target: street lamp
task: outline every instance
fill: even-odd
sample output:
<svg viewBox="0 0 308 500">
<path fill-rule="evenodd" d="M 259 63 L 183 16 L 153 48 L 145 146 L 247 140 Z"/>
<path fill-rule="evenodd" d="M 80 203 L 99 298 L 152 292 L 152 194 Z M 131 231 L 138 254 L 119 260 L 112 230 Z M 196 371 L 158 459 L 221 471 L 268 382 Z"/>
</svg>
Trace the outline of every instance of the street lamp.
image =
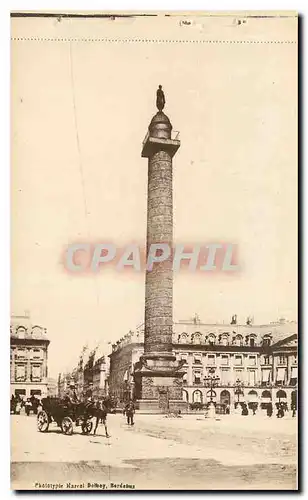
<svg viewBox="0 0 308 500">
<path fill-rule="evenodd" d="M 204 377 L 204 383 L 205 387 L 209 387 L 210 398 L 209 409 L 209 413 L 211 413 L 211 417 L 215 415 L 215 406 L 213 402 L 213 397 L 215 393 L 214 388 L 218 386 L 219 378 L 219 376 L 215 375 L 215 367 L 214 369 L 213 367 L 209 369 L 208 376 Z"/>
<path fill-rule="evenodd" d="M 235 394 L 237 395 L 238 399 L 237 403 L 239 404 L 240 395 L 244 394 L 243 393 L 243 390 L 244 382 L 242 382 L 238 377 L 237 380 L 235 382 L 236 387 L 235 390 Z"/>
</svg>

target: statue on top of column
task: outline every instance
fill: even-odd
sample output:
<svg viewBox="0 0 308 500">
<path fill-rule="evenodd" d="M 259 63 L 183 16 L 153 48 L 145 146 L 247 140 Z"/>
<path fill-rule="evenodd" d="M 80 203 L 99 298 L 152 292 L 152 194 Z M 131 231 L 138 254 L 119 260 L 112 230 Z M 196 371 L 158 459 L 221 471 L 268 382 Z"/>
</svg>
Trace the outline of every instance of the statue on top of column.
<svg viewBox="0 0 308 500">
<path fill-rule="evenodd" d="M 156 105 L 159 111 L 162 111 L 165 105 L 165 97 L 164 93 L 162 89 L 162 85 L 159 85 L 159 87 L 157 91 Z"/>
</svg>

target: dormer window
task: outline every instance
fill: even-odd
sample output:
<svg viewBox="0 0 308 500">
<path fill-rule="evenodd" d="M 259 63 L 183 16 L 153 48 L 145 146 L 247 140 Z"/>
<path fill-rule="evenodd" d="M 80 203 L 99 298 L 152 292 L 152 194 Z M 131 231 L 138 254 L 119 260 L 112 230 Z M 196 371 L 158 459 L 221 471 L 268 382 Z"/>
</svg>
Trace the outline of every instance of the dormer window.
<svg viewBox="0 0 308 500">
<path fill-rule="evenodd" d="M 256 336 L 255 334 L 251 334 L 246 336 L 246 345 L 250 346 L 251 347 L 252 347 L 256 346 Z"/>
<path fill-rule="evenodd" d="M 34 326 L 32 329 L 32 333 L 33 337 L 40 338 L 42 335 L 42 331 L 41 327 L 37 326 Z"/>
<path fill-rule="evenodd" d="M 235 345 L 240 346 L 244 345 L 243 344 L 243 339 L 242 335 L 236 335 L 235 340 Z"/>
<path fill-rule="evenodd" d="M 269 347 L 271 344 L 271 340 L 270 336 L 267 335 L 263 337 L 263 346 L 265 347 Z"/>
<path fill-rule="evenodd" d="M 222 334 L 221 339 L 221 343 L 223 346 L 227 346 L 228 344 L 228 334 Z"/>
<path fill-rule="evenodd" d="M 188 342 L 188 335 L 186 333 L 182 333 L 180 337 L 180 343 L 185 344 Z"/>
<path fill-rule="evenodd" d="M 208 339 L 209 346 L 210 345 L 215 345 L 215 341 L 216 339 L 214 334 L 209 334 Z"/>
<path fill-rule="evenodd" d="M 193 334 L 192 339 L 193 343 L 196 344 L 201 344 L 201 334 L 197 332 L 198 333 Z"/>
<path fill-rule="evenodd" d="M 23 339 L 25 338 L 25 335 L 26 331 L 24 327 L 20 327 L 19 329 L 18 327 L 17 334 L 18 338 Z"/>
</svg>

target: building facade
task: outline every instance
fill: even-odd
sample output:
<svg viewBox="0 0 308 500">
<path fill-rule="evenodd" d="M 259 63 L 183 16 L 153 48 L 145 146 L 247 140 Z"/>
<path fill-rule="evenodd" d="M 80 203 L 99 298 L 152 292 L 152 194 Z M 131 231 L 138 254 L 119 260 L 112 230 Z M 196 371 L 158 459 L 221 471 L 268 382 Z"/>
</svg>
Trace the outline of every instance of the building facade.
<svg viewBox="0 0 308 500">
<path fill-rule="evenodd" d="M 11 318 L 10 335 L 10 368 L 11 394 L 27 397 L 34 395 L 40 397 L 46 396 L 48 392 L 48 347 L 50 342 L 47 336 L 46 328 L 36 325 L 31 325 L 30 316 L 26 314 L 23 316 L 17 316 L 13 315 Z"/>
<path fill-rule="evenodd" d="M 58 377 L 58 397 L 64 397 L 68 390 L 71 383 L 74 383 L 78 397 L 83 398 L 91 395 L 95 398 L 101 398 L 107 396 L 108 392 L 108 385 L 109 359 L 96 349 L 92 350 L 86 357 L 85 353 L 85 349 L 83 349 L 76 367 L 72 371 L 65 373 L 60 373 Z"/>
<path fill-rule="evenodd" d="M 249 319 L 245 324 L 238 324 L 235 316 L 230 324 L 204 324 L 196 317 L 191 320 L 174 323 L 173 332 L 173 351 L 179 361 L 184 361 L 185 374 L 183 380 L 182 394 L 183 400 L 190 404 L 196 403 L 207 404 L 211 399 L 215 402 L 235 406 L 237 402 L 258 403 L 258 408 L 265 408 L 267 403 L 285 401 L 289 406 L 297 400 L 297 323 L 283 320 L 265 325 L 253 325 Z M 135 383 L 134 374 L 136 366 L 143 351 L 143 333 L 141 325 L 135 333 L 131 332 L 114 345 L 110 360 L 109 392 L 123 401 L 128 393 L 135 394 Z M 215 377 L 215 384 L 210 380 Z"/>
<path fill-rule="evenodd" d="M 56 397 L 58 392 L 57 381 L 56 379 L 52 378 L 48 378 L 47 385 L 47 395 L 50 397 Z"/>
</svg>

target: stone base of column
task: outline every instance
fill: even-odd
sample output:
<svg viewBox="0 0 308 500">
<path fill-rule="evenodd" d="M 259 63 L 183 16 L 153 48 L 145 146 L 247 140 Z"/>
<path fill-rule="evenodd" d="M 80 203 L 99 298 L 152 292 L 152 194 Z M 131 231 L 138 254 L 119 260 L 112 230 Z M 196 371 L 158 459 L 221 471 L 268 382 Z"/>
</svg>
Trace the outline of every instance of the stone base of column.
<svg viewBox="0 0 308 500">
<path fill-rule="evenodd" d="M 150 413 L 159 413 L 166 414 L 179 411 L 186 411 L 187 407 L 187 402 L 183 401 L 183 376 L 185 372 L 182 368 L 184 362 L 178 362 L 172 354 L 168 356 L 146 354 L 140 358 L 140 366 L 135 372 L 135 386 L 138 388 L 136 406 L 138 410 Z"/>
<path fill-rule="evenodd" d="M 157 399 L 149 400 L 143 399 L 136 401 L 136 411 L 145 414 L 163 414 L 176 413 L 180 411 L 182 413 L 186 413 L 188 406 L 186 402 L 182 400 L 169 401 L 169 408 L 165 410 L 161 408 Z"/>
</svg>

